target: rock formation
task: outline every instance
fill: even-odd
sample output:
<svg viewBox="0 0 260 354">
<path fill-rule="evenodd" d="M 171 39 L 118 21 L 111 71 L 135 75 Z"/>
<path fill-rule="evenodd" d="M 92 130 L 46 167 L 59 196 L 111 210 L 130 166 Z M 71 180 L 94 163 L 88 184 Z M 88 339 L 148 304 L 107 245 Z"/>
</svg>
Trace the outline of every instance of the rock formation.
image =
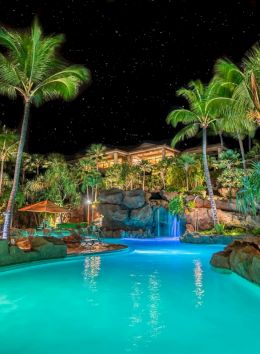
<svg viewBox="0 0 260 354">
<path fill-rule="evenodd" d="M 248 237 L 242 240 L 237 240 L 233 242 L 224 249 L 224 251 L 218 252 L 213 255 L 211 259 L 211 265 L 218 268 L 227 269 L 231 270 L 235 272 L 241 276 L 251 281 L 260 285 L 260 237 Z"/>
<path fill-rule="evenodd" d="M 43 237 L 34 237 L 30 242 L 31 248 L 25 251 L 21 249 L 16 245 L 9 246 L 7 240 L 0 240 L 0 265 L 8 265 L 21 263 L 25 262 L 38 261 L 46 259 L 66 257 L 67 253 L 67 247 L 62 240 L 51 237 L 47 238 Z"/>
</svg>

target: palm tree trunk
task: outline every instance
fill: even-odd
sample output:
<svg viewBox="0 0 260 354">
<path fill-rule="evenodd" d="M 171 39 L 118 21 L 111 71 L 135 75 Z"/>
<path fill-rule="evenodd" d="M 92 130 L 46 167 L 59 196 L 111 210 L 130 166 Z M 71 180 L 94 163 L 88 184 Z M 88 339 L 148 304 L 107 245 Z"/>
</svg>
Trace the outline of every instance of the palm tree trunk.
<svg viewBox="0 0 260 354">
<path fill-rule="evenodd" d="M 23 152 L 26 139 L 28 125 L 30 106 L 30 102 L 26 100 L 24 108 L 24 113 L 21 132 L 19 144 L 16 161 L 14 176 L 13 180 L 13 184 L 6 210 L 4 223 L 3 230 L 3 239 L 9 239 L 11 221 L 17 192 L 19 183 L 19 179 L 21 170 L 21 165 Z"/>
<path fill-rule="evenodd" d="M 248 138 L 248 146 L 249 152 L 251 150 L 252 146 L 252 139 L 249 135 Z"/>
<path fill-rule="evenodd" d="M 245 153 L 244 148 L 243 141 L 239 133 L 237 135 L 239 143 L 241 154 L 242 159 L 243 169 L 246 170 Z"/>
<path fill-rule="evenodd" d="M 187 170 L 185 174 L 186 178 L 186 189 L 188 193 L 189 190 L 189 182 Z"/>
<path fill-rule="evenodd" d="M 224 146 L 224 142 L 222 132 L 219 132 L 219 135 L 221 147 L 223 150 Z"/>
<path fill-rule="evenodd" d="M 206 127 L 203 127 L 203 147 L 202 145 L 203 151 L 203 162 L 205 178 L 209 196 L 210 200 L 211 209 L 213 222 L 215 227 L 215 225 L 219 223 L 218 222 L 217 210 L 214 198 L 213 190 L 210 176 L 207 158 L 207 132 Z"/>
<path fill-rule="evenodd" d="M 0 174 L 0 196 L 2 193 L 3 177 L 4 167 L 4 159 L 1 159 L 1 163 Z"/>
<path fill-rule="evenodd" d="M 145 171 L 143 174 L 143 183 L 142 181 L 143 192 L 145 189 Z"/>
</svg>

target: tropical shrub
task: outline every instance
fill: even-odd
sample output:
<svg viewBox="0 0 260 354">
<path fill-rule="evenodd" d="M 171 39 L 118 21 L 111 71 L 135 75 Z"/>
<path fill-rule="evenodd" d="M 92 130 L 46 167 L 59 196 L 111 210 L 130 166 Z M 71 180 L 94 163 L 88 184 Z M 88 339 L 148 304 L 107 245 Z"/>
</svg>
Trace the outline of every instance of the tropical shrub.
<svg viewBox="0 0 260 354">
<path fill-rule="evenodd" d="M 237 206 L 240 211 L 244 213 L 250 213 L 256 215 L 260 205 L 260 162 L 252 163 L 252 173 L 244 177 L 242 181 L 242 187 L 238 192 L 236 196 Z"/>
<path fill-rule="evenodd" d="M 222 172 L 217 179 L 218 184 L 223 187 L 230 188 L 241 188 L 243 184 L 243 179 L 245 175 L 245 173 L 243 169 L 235 168 L 233 169 L 226 169 L 222 171 Z"/>
<path fill-rule="evenodd" d="M 184 196 L 180 194 L 172 199 L 169 204 L 169 210 L 171 214 L 176 215 L 182 215 L 184 214 L 185 206 L 184 200 Z"/>
<path fill-rule="evenodd" d="M 225 226 L 224 224 L 219 223 L 215 225 L 214 228 L 216 233 L 219 234 L 224 234 Z"/>
</svg>

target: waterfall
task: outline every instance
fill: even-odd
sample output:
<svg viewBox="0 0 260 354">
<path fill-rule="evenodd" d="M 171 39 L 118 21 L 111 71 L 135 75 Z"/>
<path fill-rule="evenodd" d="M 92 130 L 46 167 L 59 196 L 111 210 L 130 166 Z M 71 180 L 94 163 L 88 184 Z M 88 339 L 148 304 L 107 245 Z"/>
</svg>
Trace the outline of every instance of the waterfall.
<svg viewBox="0 0 260 354">
<path fill-rule="evenodd" d="M 182 231 L 182 223 L 181 218 L 177 215 L 172 215 L 167 209 L 160 207 L 156 210 L 155 224 L 156 223 L 155 231 L 156 237 L 171 237 L 171 238 L 180 236 Z"/>
</svg>

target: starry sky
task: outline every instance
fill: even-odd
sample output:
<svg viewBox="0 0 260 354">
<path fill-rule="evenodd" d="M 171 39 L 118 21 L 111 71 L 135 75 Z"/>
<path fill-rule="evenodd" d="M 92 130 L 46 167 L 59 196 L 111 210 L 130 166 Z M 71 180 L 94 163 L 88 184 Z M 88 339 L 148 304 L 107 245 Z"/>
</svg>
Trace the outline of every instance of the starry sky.
<svg viewBox="0 0 260 354">
<path fill-rule="evenodd" d="M 0 0 L 0 23 L 13 27 L 28 27 L 37 14 L 46 33 L 65 33 L 66 42 L 61 54 L 71 62 L 86 65 L 92 72 L 92 84 L 73 102 L 52 101 L 39 108 L 32 108 L 28 138 L 27 151 L 41 153 L 56 152 L 71 154 L 84 150 L 90 143 L 102 143 L 117 146 L 133 145 L 146 141 L 167 140 L 173 137 L 174 129 L 166 124 L 165 119 L 170 110 L 184 103 L 180 98 L 176 98 L 175 91 L 193 79 L 201 78 L 205 83 L 211 78 L 214 62 L 218 57 L 226 56 L 238 63 L 244 54 L 259 38 L 260 29 L 259 20 L 259 3 L 255 0 L 220 0 L 216 1 L 184 0 L 35 0 Z M 22 115 L 22 101 L 12 101 L 0 96 L 0 120 L 10 128 L 19 127 Z"/>
</svg>

